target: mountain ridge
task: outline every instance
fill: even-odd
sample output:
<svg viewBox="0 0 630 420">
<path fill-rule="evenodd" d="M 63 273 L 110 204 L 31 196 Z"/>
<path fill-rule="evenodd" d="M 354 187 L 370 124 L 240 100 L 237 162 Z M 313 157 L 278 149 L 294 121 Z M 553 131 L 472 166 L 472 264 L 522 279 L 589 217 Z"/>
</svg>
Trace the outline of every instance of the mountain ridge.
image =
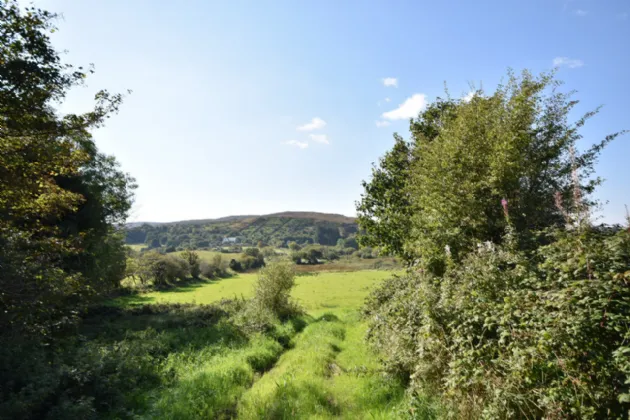
<svg viewBox="0 0 630 420">
<path fill-rule="evenodd" d="M 310 219 L 317 220 L 330 221 L 340 223 L 356 223 L 356 218 L 336 213 L 313 212 L 307 211 L 285 211 L 281 212 L 259 215 L 236 215 L 224 216 L 217 218 L 180 220 L 167 222 L 150 222 L 146 221 L 130 222 L 125 225 L 128 227 L 137 227 L 145 224 L 153 226 L 184 224 L 203 224 L 217 222 L 224 222 L 251 219 L 277 217 L 284 218 Z"/>
</svg>

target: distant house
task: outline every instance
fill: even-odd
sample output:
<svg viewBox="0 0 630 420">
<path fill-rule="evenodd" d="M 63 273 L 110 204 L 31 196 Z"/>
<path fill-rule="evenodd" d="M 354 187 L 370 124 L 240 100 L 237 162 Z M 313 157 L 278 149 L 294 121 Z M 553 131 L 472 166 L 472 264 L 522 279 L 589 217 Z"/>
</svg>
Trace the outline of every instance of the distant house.
<svg viewBox="0 0 630 420">
<path fill-rule="evenodd" d="M 236 244 L 237 242 L 237 238 L 235 237 L 224 237 L 222 241 L 223 244 Z"/>
</svg>

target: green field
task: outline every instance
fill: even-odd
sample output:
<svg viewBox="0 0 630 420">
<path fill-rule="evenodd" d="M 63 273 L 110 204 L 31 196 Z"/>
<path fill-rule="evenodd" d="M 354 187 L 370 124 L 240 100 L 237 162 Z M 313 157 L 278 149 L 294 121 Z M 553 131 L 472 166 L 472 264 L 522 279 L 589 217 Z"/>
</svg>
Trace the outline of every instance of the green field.
<svg viewBox="0 0 630 420">
<path fill-rule="evenodd" d="M 203 342 L 195 338 L 196 346 L 169 353 L 166 364 L 176 371 L 174 381 L 142 398 L 148 418 L 231 418 L 256 419 L 331 418 L 402 418 L 408 402 L 403 384 L 382 372 L 378 358 L 364 342 L 366 327 L 358 312 L 370 290 L 395 272 L 368 270 L 355 272 L 324 272 L 298 276 L 292 295 L 305 309 L 308 315 L 280 327 L 280 335 L 287 335 L 291 344 L 284 349 L 267 335 L 236 344 L 228 333 L 225 339 L 212 338 L 206 346 L 197 347 Z M 119 307 L 132 307 L 141 304 L 186 303 L 208 304 L 227 298 L 251 296 L 256 274 L 251 273 L 214 281 L 203 282 L 167 291 L 120 298 L 114 302 Z M 432 410 L 427 409 L 428 414 L 417 418 L 433 418 Z M 183 337 L 182 331 L 172 332 Z"/>
<path fill-rule="evenodd" d="M 291 295 L 310 313 L 320 312 L 324 310 L 349 310 L 358 309 L 371 289 L 382 280 L 392 275 L 390 271 L 367 270 L 354 272 L 332 272 L 310 273 L 296 277 L 297 284 Z M 229 278 L 197 283 L 163 292 L 156 292 L 119 298 L 117 302 L 121 304 L 172 303 L 187 303 L 208 304 L 227 298 L 242 297 L 249 298 L 253 292 L 253 284 L 257 276 L 257 273 L 244 273 Z"/>
</svg>

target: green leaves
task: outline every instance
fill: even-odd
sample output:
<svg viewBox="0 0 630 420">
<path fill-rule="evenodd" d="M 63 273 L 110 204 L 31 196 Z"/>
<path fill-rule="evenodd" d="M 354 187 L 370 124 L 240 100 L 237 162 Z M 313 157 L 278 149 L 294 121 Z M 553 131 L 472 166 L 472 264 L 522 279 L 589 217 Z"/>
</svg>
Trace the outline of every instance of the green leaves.
<svg viewBox="0 0 630 420">
<path fill-rule="evenodd" d="M 87 302 L 88 297 L 111 290 L 124 275 L 125 254 L 122 239 L 116 231 L 116 225 L 124 221 L 131 204 L 134 180 L 120 171 L 114 159 L 98 153 L 89 130 L 101 125 L 108 116 L 118 110 L 123 97 L 102 91 L 96 96 L 94 109 L 84 114 L 69 114 L 60 119 L 54 107 L 64 98 L 69 89 L 82 83 L 87 73 L 62 62 L 56 50 L 51 46 L 49 37 L 56 15 L 33 7 L 22 8 L 15 0 L 0 2 L 0 263 L 2 270 L 0 283 L 0 327 L 32 332 L 49 331 L 76 317 L 76 308 Z"/>
</svg>

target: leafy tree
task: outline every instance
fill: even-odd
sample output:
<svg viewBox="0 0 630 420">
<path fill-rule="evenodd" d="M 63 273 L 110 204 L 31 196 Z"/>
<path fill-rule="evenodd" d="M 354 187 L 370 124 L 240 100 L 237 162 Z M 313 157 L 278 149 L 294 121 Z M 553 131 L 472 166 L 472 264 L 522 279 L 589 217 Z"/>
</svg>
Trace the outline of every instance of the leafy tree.
<svg viewBox="0 0 630 420">
<path fill-rule="evenodd" d="M 296 241 L 292 241 L 288 243 L 288 248 L 293 251 L 298 251 L 301 249 L 300 245 L 295 242 Z"/>
<path fill-rule="evenodd" d="M 396 134 L 394 136 L 395 142 L 394 147 L 380 159 L 379 166 L 372 167 L 372 177 L 370 182 L 362 182 L 365 191 L 357 204 L 358 222 L 364 233 L 359 237 L 362 244 L 366 246 L 380 246 L 387 252 L 403 257 L 410 257 L 405 249 L 408 233 L 411 227 L 410 223 L 412 210 L 408 186 L 412 156 L 411 151 L 413 147 Z M 351 246 L 347 239 L 345 246 Z"/>
<path fill-rule="evenodd" d="M 70 114 L 59 118 L 54 106 L 62 101 L 70 88 L 81 84 L 91 70 L 85 70 L 62 63 L 58 54 L 51 46 L 48 34 L 53 31 L 54 14 L 31 7 L 22 10 L 15 0 L 0 2 L 0 263 L 2 270 L 0 281 L 0 328 L 24 328 L 46 334 L 59 319 L 71 320 L 83 298 L 114 288 L 124 274 L 126 256 L 121 236 L 115 228 L 124 222 L 131 203 L 132 179 L 118 170 L 115 159 L 99 154 L 90 135 L 91 129 L 101 126 L 110 115 L 118 110 L 123 97 L 103 91 L 96 94 L 94 110 L 83 114 Z"/>
<path fill-rule="evenodd" d="M 330 226 L 317 225 L 314 240 L 314 242 L 323 245 L 335 245 L 337 241 L 340 237 L 339 228 Z"/>
<path fill-rule="evenodd" d="M 381 160 L 379 167 L 374 168 L 371 181 L 364 183 L 365 191 L 357 207 L 360 225 L 364 232 L 361 240 L 365 245 L 377 246 L 410 262 L 420 260 L 423 266 L 438 273 L 444 269 L 447 253 L 457 259 L 469 252 L 478 241 L 500 241 L 507 225 L 499 202 L 506 200 L 512 224 L 523 244 L 533 241 L 533 233 L 548 226 L 562 226 L 565 222 L 555 202 L 557 196 L 571 209 L 576 191 L 585 199 L 600 180 L 590 178 L 596 157 L 603 147 L 621 133 L 614 133 L 580 155 L 574 145 L 581 137 L 577 130 L 597 112 L 588 113 L 574 124 L 569 123 L 568 115 L 577 103 L 567 94 L 558 91 L 559 82 L 546 73 L 536 78 L 526 71 L 520 77 L 510 74 L 508 82 L 490 96 L 480 90 L 471 101 L 438 100 L 411 122 L 412 141 L 407 143 L 397 136 L 395 146 Z M 573 188 L 572 177 L 573 173 L 580 173 L 579 188 Z"/>
<path fill-rule="evenodd" d="M 199 256 L 195 251 L 188 250 L 181 253 L 181 258 L 188 263 L 188 269 L 190 273 L 193 278 L 198 278 L 201 272 L 200 269 L 200 260 Z"/>
<path fill-rule="evenodd" d="M 402 172 L 382 168 L 367 189 L 362 204 L 370 204 L 361 221 L 368 242 L 385 245 L 416 266 L 405 275 L 385 282 L 373 292 L 366 306 L 370 341 L 381 350 L 387 369 L 409 380 L 410 393 L 436 389 L 456 417 L 485 418 L 625 418 L 630 408 L 629 321 L 630 236 L 619 227 L 594 227 L 589 223 L 590 194 L 600 181 L 592 176 L 593 165 L 601 149 L 621 133 L 612 134 L 581 154 L 576 151 L 580 128 L 595 111 L 570 124 L 567 117 L 577 102 L 558 90 L 559 83 L 546 73 L 536 78 L 525 71 L 520 77 L 510 74 L 508 83 L 489 96 L 480 90 L 470 101 L 438 100 L 411 123 L 410 161 L 406 179 L 400 179 L 406 202 L 391 210 L 387 194 L 378 188 L 383 170 L 389 179 Z M 409 214 L 408 229 L 399 231 L 400 238 L 378 230 L 393 214 Z"/>
</svg>

